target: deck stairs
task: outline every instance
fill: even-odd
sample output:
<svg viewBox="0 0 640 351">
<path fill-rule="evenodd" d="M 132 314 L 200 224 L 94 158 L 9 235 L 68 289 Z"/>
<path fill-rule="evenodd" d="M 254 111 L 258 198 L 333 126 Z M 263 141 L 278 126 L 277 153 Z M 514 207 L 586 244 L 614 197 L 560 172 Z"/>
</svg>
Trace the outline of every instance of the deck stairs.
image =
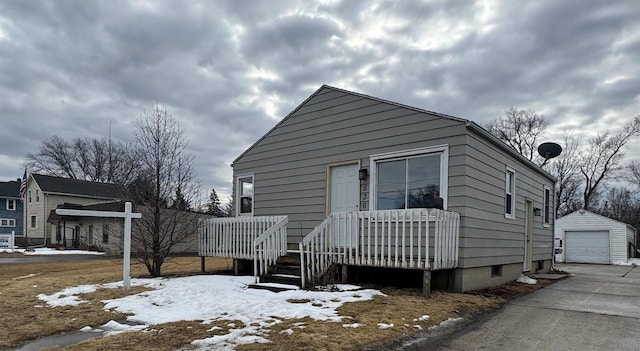
<svg viewBox="0 0 640 351">
<path fill-rule="evenodd" d="M 277 260 L 275 264 L 269 266 L 266 274 L 261 275 L 259 278 L 260 283 L 248 285 L 249 288 L 270 290 L 271 291 L 278 292 L 296 289 L 300 288 L 302 286 L 301 279 L 301 273 L 300 254 L 296 250 L 295 252 L 289 252 L 284 256 L 280 256 Z"/>
</svg>

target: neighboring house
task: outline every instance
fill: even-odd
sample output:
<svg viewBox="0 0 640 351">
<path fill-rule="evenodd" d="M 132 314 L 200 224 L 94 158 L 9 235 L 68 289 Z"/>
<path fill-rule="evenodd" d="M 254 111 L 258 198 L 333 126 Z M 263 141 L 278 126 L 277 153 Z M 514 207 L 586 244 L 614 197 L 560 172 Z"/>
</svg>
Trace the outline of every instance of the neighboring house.
<svg viewBox="0 0 640 351">
<path fill-rule="evenodd" d="M 0 182 L 0 234 L 15 234 L 16 239 L 22 237 L 23 233 L 23 202 L 20 200 L 19 191 L 21 180 L 17 178 L 17 181 Z"/>
<path fill-rule="evenodd" d="M 25 199 L 25 229 L 29 245 L 50 244 L 49 238 L 55 233 L 55 226 L 48 224 L 47 219 L 51 211 L 61 204 L 66 203 L 72 203 L 84 205 L 108 202 L 121 199 L 123 192 L 120 186 L 113 184 L 100 183 L 38 174 L 30 174 L 28 178 Z M 23 244 L 18 240 L 16 244 Z"/>
<path fill-rule="evenodd" d="M 288 250 L 302 249 L 302 283 L 325 272 L 330 263 L 340 263 L 343 267 L 368 266 L 424 270 L 425 284 L 430 284 L 431 271 L 438 276 L 433 280 L 446 279 L 449 289 L 463 291 L 501 284 L 516 279 L 524 272 L 546 272 L 551 268 L 553 249 L 553 191 L 555 179 L 474 122 L 324 85 L 232 162 L 237 222 L 257 223 L 267 216 L 280 216 L 271 223 L 273 229 L 254 237 L 251 247 L 262 253 L 261 242 L 274 233 L 286 222 L 286 239 Z M 242 232 L 242 223 L 233 228 L 232 220 L 224 218 L 209 226 L 203 235 L 220 231 L 221 243 L 229 231 Z M 214 253 L 202 249 L 200 254 L 239 258 L 248 256 L 231 252 Z M 443 210 L 414 210 L 417 208 L 439 208 Z"/>
<path fill-rule="evenodd" d="M 636 229 L 625 223 L 584 210 L 580 210 L 556 219 L 555 234 L 556 249 L 561 249 L 561 253 L 556 255 L 556 261 L 565 262 L 611 264 L 617 262 L 626 262 L 630 258 L 635 257 L 634 249 L 637 244 Z"/>
<path fill-rule="evenodd" d="M 54 208 L 50 213 L 47 220 L 55 229 L 49 238 L 49 242 L 66 248 L 78 248 L 102 251 L 112 255 L 120 255 L 123 251 L 123 236 L 124 232 L 123 219 L 115 218 L 68 216 L 57 215 Z M 188 233 L 183 240 L 179 241 L 170 252 L 175 253 L 193 253 L 197 251 L 197 226 L 196 221 L 189 223 L 181 223 L 178 232 L 183 233 Z M 82 210 L 124 212 L 124 202 L 117 201 L 88 205 L 82 205 L 70 203 L 62 203 L 56 208 Z M 135 255 L 136 237 L 140 237 L 137 219 L 133 219 L 132 232 L 133 243 L 132 251 Z M 133 212 L 141 212 L 144 216 L 150 212 L 141 206 L 134 206 Z M 197 216 L 196 220 L 200 218 L 206 218 L 211 216 L 196 213 L 192 213 L 191 219 Z"/>
</svg>

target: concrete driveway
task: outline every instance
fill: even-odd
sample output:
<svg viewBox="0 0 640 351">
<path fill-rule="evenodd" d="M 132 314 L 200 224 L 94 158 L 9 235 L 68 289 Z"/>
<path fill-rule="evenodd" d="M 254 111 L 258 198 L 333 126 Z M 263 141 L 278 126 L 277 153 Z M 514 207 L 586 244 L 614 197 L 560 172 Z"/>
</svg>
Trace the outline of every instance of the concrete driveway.
<svg viewBox="0 0 640 351">
<path fill-rule="evenodd" d="M 500 310 L 464 327 L 451 335 L 445 335 L 438 340 L 428 340 L 408 347 L 417 350 L 564 350 L 640 350 L 640 267 L 603 265 L 567 264 L 557 266 L 562 270 L 571 273 L 570 277 L 525 296 L 513 300 Z"/>
</svg>

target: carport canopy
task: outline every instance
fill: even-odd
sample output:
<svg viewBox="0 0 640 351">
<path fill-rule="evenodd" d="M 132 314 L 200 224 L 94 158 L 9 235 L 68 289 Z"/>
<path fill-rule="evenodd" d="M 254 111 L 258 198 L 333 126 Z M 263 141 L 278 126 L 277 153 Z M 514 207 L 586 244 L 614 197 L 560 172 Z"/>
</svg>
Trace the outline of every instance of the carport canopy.
<svg viewBox="0 0 640 351">
<path fill-rule="evenodd" d="M 610 264 L 610 246 L 609 231 L 604 230 L 594 231 L 583 231 L 565 231 L 565 262 L 591 263 Z"/>
</svg>

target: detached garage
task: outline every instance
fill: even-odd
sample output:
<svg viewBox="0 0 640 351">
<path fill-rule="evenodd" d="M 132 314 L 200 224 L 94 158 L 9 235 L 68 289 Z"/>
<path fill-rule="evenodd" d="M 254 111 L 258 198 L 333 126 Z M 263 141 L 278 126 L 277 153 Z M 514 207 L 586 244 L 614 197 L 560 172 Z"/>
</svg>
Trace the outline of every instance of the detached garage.
<svg viewBox="0 0 640 351">
<path fill-rule="evenodd" d="M 625 262 L 629 259 L 629 243 L 636 243 L 636 229 L 624 223 L 584 210 L 580 210 L 555 220 L 555 249 L 561 249 L 561 253 L 556 254 L 556 262 L 563 262 L 588 263 L 609 264 L 620 261 Z"/>
</svg>

